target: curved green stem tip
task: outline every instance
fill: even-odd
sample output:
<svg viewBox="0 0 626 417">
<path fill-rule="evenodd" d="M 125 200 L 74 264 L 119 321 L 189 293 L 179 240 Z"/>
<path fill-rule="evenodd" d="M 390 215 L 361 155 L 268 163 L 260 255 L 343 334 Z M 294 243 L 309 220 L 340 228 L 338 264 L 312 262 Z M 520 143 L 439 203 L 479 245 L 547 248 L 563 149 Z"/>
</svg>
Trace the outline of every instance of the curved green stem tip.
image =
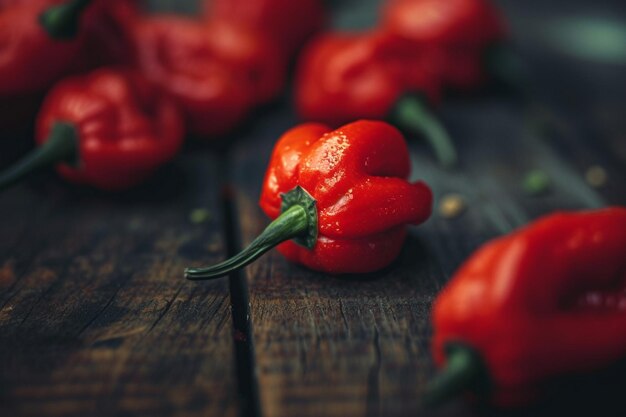
<svg viewBox="0 0 626 417">
<path fill-rule="evenodd" d="M 67 40 L 75 38 L 79 31 L 80 21 L 82 14 L 85 9 L 93 0 L 71 0 L 65 3 L 49 7 L 40 15 L 40 23 L 51 37 L 58 40 Z"/>
<path fill-rule="evenodd" d="M 465 392 L 472 392 L 476 394 L 483 395 L 488 393 L 491 385 L 487 368 L 479 353 L 467 345 L 462 343 L 450 343 L 445 346 L 445 352 L 447 360 L 444 368 L 427 386 L 422 398 L 422 405 L 427 408 L 433 408 L 444 404 Z"/>
<path fill-rule="evenodd" d="M 317 240 L 318 228 L 316 201 L 302 187 L 298 186 L 292 190 L 282 195 L 281 215 L 268 225 L 264 231 L 245 249 L 233 257 L 219 264 L 205 268 L 186 268 L 185 277 L 191 280 L 208 280 L 227 275 L 231 272 L 242 268 L 249 264 L 280 243 L 292 239 L 297 243 L 309 249 L 313 248 Z"/>
</svg>

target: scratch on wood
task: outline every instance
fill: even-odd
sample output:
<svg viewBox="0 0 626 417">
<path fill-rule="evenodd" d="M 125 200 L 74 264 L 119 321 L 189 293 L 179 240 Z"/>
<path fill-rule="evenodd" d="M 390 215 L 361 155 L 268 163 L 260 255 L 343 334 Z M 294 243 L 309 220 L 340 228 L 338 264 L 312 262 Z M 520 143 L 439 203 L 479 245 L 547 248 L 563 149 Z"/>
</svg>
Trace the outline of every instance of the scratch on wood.
<svg viewBox="0 0 626 417">
<path fill-rule="evenodd" d="M 229 323 L 230 319 L 230 315 L 228 314 L 222 314 L 216 326 L 216 332 L 220 332 L 226 324 L 227 323 Z M 227 302 L 227 298 L 223 297 L 218 305 L 216 311 L 221 311 L 223 310 L 222 305 Z"/>
<path fill-rule="evenodd" d="M 168 312 L 181 291 L 187 283 L 183 282 L 179 287 L 172 298 L 168 301 L 163 311 L 157 318 L 150 327 L 148 331 L 149 332 L 151 332 Z"/>
<path fill-rule="evenodd" d="M 112 303 L 123 286 L 123 284 L 117 287 L 110 298 L 107 301 L 103 307 L 95 314 L 93 318 L 86 323 L 80 330 L 78 333 L 79 336 L 85 332 L 101 315 Z M 128 280 L 123 281 L 127 282 Z"/>
<path fill-rule="evenodd" d="M 343 321 L 347 333 L 348 339 L 350 336 L 350 328 L 344 309 L 343 299 L 339 299 L 339 303 L 340 311 Z"/>
<path fill-rule="evenodd" d="M 33 273 L 27 275 L 29 276 L 38 276 L 38 283 L 42 284 L 43 283 L 47 283 L 53 281 L 58 276 L 55 272 L 47 268 L 37 268 Z M 0 307 L 0 311 L 2 311 L 8 303 L 12 301 L 13 297 L 20 291 L 16 291 L 8 297 Z M 7 291 L 8 292 L 12 290 L 17 284 L 20 280 L 16 279 L 14 283 Z M 27 276 L 23 276 L 23 279 L 27 278 Z"/>
<path fill-rule="evenodd" d="M 374 334 L 372 342 L 373 344 L 375 356 L 375 360 L 368 374 L 366 410 L 366 416 L 369 417 L 380 416 L 381 412 L 380 393 L 380 380 L 381 358 L 381 353 L 379 331 L 377 326 L 374 326 Z"/>
<path fill-rule="evenodd" d="M 46 277 L 51 277 L 52 282 L 39 296 L 35 302 L 33 302 L 31 307 L 28 312 L 17 327 L 21 327 L 27 320 L 30 316 L 34 310 L 44 298 L 52 289 L 54 285 L 54 279 L 59 275 L 51 270 L 44 269 L 44 271 L 51 273 Z M 64 273 L 68 268 L 69 261 L 64 267 Z"/>
<path fill-rule="evenodd" d="M 146 326 L 141 326 L 125 331 L 119 332 L 112 334 L 108 334 L 103 337 L 101 337 L 92 342 L 91 345 L 94 346 L 106 345 L 108 342 L 120 339 L 122 339 L 142 333 L 146 331 Z"/>
</svg>

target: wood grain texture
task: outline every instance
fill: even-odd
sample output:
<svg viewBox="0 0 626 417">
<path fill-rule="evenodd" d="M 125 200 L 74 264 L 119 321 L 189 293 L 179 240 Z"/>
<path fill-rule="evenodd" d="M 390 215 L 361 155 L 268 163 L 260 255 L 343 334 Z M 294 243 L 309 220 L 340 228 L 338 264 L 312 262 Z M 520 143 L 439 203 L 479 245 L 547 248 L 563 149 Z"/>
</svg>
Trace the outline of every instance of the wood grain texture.
<svg viewBox="0 0 626 417">
<path fill-rule="evenodd" d="M 555 210 L 600 207 L 606 204 L 602 197 L 587 187 L 577 171 L 539 140 L 528 137 L 525 123 L 518 110 L 500 99 L 485 99 L 478 102 L 453 105 L 446 109 L 444 117 L 454 136 L 458 138 L 463 161 L 458 171 L 448 172 L 439 168 L 422 144 L 412 143 L 414 177 L 426 179 L 436 192 L 436 205 L 446 193 L 460 193 L 469 203 L 467 211 L 457 219 L 445 219 L 437 214 L 423 226 L 413 230 L 399 260 L 385 271 L 363 277 L 334 277 L 309 271 L 288 263 L 274 251 L 248 268 L 252 320 L 262 408 L 267 416 L 362 416 L 396 416 L 413 415 L 419 412 L 419 393 L 434 371 L 428 349 L 431 332 L 429 314 L 431 302 L 453 272 L 469 254 L 488 239 L 506 233 L 538 216 Z M 240 188 L 239 207 L 245 243 L 249 243 L 267 224 L 253 199 L 261 191 L 254 175 L 267 160 L 273 140 L 259 141 L 261 137 L 272 139 L 275 127 L 291 116 L 283 115 L 259 129 L 260 135 L 243 145 L 235 160 L 233 174 Z M 537 162 L 549 168 L 554 181 L 553 190 L 543 197 L 527 197 L 521 186 L 523 174 Z M 469 413 L 461 403 L 445 412 L 455 415 Z M 555 408 L 562 411 L 566 403 L 560 401 Z M 498 142 L 505 136 L 506 144 Z"/>
<path fill-rule="evenodd" d="M 306 270 L 288 263 L 274 251 L 248 268 L 252 321 L 261 400 L 265 416 L 393 416 L 426 415 L 418 406 L 419 393 L 434 371 L 428 348 L 431 333 L 429 313 L 432 300 L 463 260 L 488 239 L 510 231 L 539 216 L 558 210 L 574 210 L 623 203 L 626 192 L 623 160 L 612 159 L 607 141 L 591 139 L 589 132 L 610 129 L 615 135 L 624 134 L 623 126 L 614 116 L 611 122 L 579 116 L 583 109 L 568 105 L 557 92 L 572 82 L 566 77 L 537 78 L 538 88 L 546 94 L 538 97 L 544 112 L 548 112 L 550 131 L 534 128 L 528 119 L 536 112 L 505 96 L 491 95 L 449 99 L 440 113 L 458 145 L 462 161 L 456 171 L 444 171 L 437 166 L 425 145 L 412 141 L 413 177 L 425 179 L 436 192 L 436 206 L 447 193 L 460 193 L 468 202 L 468 210 L 457 219 L 445 219 L 437 214 L 423 226 L 413 230 L 399 260 L 385 271 L 364 277 L 334 277 Z M 249 243 L 267 223 L 255 202 L 260 193 L 260 173 L 265 169 L 274 141 L 298 119 L 287 109 L 258 123 L 255 131 L 236 148 L 231 175 L 239 190 L 239 207 L 244 243 Z M 580 379 L 554 382 L 569 388 L 535 408 L 518 412 L 536 415 L 613 413 L 621 407 L 616 400 L 626 381 L 619 371 Z M 551 191 L 538 197 L 528 196 L 521 187 L 525 173 L 536 168 L 546 171 L 552 180 Z M 539 73 L 548 65 L 553 72 L 565 72 L 570 63 L 555 55 L 546 58 L 545 53 L 522 50 Z M 609 169 L 611 181 L 605 188 L 593 189 L 584 182 L 584 170 L 594 163 Z M 516 415 L 511 413 L 471 409 L 461 401 L 433 415 Z M 505 10 L 529 19 L 543 14 L 539 1 L 535 8 L 504 2 Z M 335 20 L 349 26 L 368 19 L 367 11 L 359 18 L 340 16 Z M 606 86 L 577 90 L 583 100 L 589 94 L 607 90 Z M 604 78 L 606 84 L 615 80 L 616 69 Z M 554 124 L 566 126 L 564 130 L 554 130 Z M 608 96 L 600 94 L 596 99 L 601 103 Z M 528 9 L 535 11 L 529 18 Z"/>
<path fill-rule="evenodd" d="M 182 279 L 184 266 L 215 261 L 225 255 L 215 159 L 207 154 L 185 157 L 138 190 L 113 197 L 52 182 L 22 185 L 0 196 L 2 241 L 0 280 L 3 290 L 0 294 L 0 415 L 83 415 L 138 415 L 165 416 L 236 415 L 237 405 L 228 285 L 223 281 L 200 286 Z M 187 214 L 198 206 L 212 212 L 208 224 L 192 224 Z"/>
<path fill-rule="evenodd" d="M 445 219 L 436 213 L 428 223 L 413 229 L 399 260 L 382 272 L 355 278 L 327 276 L 290 264 L 273 251 L 245 270 L 244 280 L 187 283 L 181 278 L 183 266 L 215 263 L 236 246 L 237 239 L 247 244 L 267 223 L 256 202 L 273 142 L 298 121 L 287 98 L 259 113 L 249 129 L 236 137 L 230 158 L 191 146 L 176 163 L 135 192 L 113 196 L 76 188 L 43 175 L 0 196 L 0 416 L 137 416 L 253 416 L 257 378 L 263 416 L 398 416 L 429 415 L 418 410 L 418 396 L 434 370 L 429 351 L 431 301 L 466 257 L 484 242 L 551 211 L 626 204 L 626 127 L 623 116 L 625 89 L 622 68 L 569 58 L 550 48 L 542 36 L 554 18 L 563 15 L 612 15 L 626 21 L 620 1 L 499 1 L 512 23 L 514 41 L 531 68 L 538 102 L 531 110 L 503 95 L 490 94 L 448 99 L 441 110 L 442 118 L 460 148 L 461 162 L 457 171 L 440 170 L 426 146 L 412 138 L 413 178 L 424 178 L 436 192 L 436 206 L 447 193 L 461 193 L 469 207 L 459 218 Z M 471 408 L 461 400 L 432 415 L 615 415 L 626 386 L 626 364 L 592 375 L 556 381 L 562 392 L 533 409 L 507 413 Z M 343 27 L 359 27 L 374 22 L 378 0 L 334 0 L 335 23 Z M 521 186 L 523 176 L 534 167 L 545 170 L 554 182 L 551 191 L 536 198 L 526 195 Z M 610 175 L 606 186 L 593 190 L 584 181 L 584 171 L 591 165 L 602 165 Z M 223 203 L 220 187 L 224 173 L 217 164 L 231 163 L 227 178 L 236 198 L 236 208 Z M 4 165 L 26 149 L 24 145 L 0 142 L 0 162 Z M 187 215 L 194 208 L 208 208 L 212 216 L 206 225 L 191 224 Z M 191 1 L 154 0 L 158 7 L 192 12 Z M 533 130 L 528 122 L 528 114 L 548 121 L 549 130 Z M 246 304 L 250 299 L 252 332 L 248 326 Z M 227 218 L 240 221 L 228 232 Z"/>
</svg>

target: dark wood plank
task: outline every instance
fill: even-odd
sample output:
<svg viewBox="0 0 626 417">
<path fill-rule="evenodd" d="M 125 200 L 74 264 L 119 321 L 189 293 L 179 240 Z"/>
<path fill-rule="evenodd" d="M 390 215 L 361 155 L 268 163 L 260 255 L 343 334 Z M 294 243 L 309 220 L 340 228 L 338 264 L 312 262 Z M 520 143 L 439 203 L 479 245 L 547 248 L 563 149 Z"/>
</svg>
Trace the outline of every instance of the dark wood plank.
<svg viewBox="0 0 626 417">
<path fill-rule="evenodd" d="M 436 213 L 429 222 L 413 231 L 399 260 L 387 270 L 364 277 L 349 278 L 324 275 L 288 263 L 274 251 L 247 269 L 260 392 L 263 409 L 268 416 L 375 416 L 418 415 L 418 395 L 434 371 L 429 351 L 430 325 L 428 316 L 432 300 L 460 264 L 475 249 L 489 239 L 512 230 L 543 214 L 566 209 L 596 208 L 622 201 L 613 191 L 591 189 L 584 180 L 584 170 L 591 160 L 583 164 L 580 158 L 598 155 L 594 161 L 611 169 L 612 189 L 626 192 L 626 183 L 620 174 L 619 165 L 600 156 L 605 154 L 603 142 L 594 142 L 580 131 L 579 109 L 565 108 L 559 116 L 567 128 L 557 139 L 532 129 L 527 120 L 528 109 L 505 97 L 486 97 L 450 99 L 443 107 L 442 116 L 459 146 L 462 157 L 460 168 L 450 173 L 437 168 L 424 144 L 411 144 L 415 178 L 424 178 L 433 186 L 439 203 L 447 193 L 462 194 L 469 207 L 459 218 L 447 219 Z M 236 149 L 231 173 L 239 190 L 238 201 L 244 243 L 249 243 L 267 223 L 257 206 L 261 179 L 273 144 L 283 131 L 297 123 L 297 119 L 289 110 L 265 118 Z M 583 415 L 602 405 L 581 404 L 568 393 L 532 411 L 533 415 L 552 415 L 565 412 Z M 533 197 L 523 192 L 522 181 L 527 172 L 537 168 L 544 170 L 552 180 L 552 189 L 544 195 Z M 548 107 L 554 106 L 549 93 L 559 86 L 552 80 L 539 79 L 538 88 L 549 95 L 537 98 Z M 444 410 L 444 415 L 470 415 L 477 411 L 460 402 Z M 568 132 L 577 132 L 574 150 L 564 152 L 561 142 L 569 140 Z M 570 65 L 554 55 L 550 62 L 533 61 L 543 69 L 543 65 Z M 613 374 L 610 386 L 624 387 L 625 379 Z M 595 380 L 588 376 L 582 384 L 587 395 Z M 538 16 L 542 13 L 540 2 L 536 2 Z M 606 410 L 616 410 L 609 400 Z M 597 130 L 599 121 L 588 121 Z M 504 6 L 517 10 L 507 1 Z"/>
<path fill-rule="evenodd" d="M 545 142 L 583 176 L 589 167 L 600 166 L 608 173 L 608 182 L 596 191 L 610 203 L 626 205 L 626 193 L 623 188 L 626 181 L 626 123 L 623 116 L 626 87 L 624 80 L 624 64 L 588 58 L 584 54 L 574 55 L 555 42 L 555 33 L 563 21 L 576 21 L 579 29 L 586 21 L 600 27 L 602 23 L 612 28 L 622 26 L 626 18 L 626 10 L 619 1 L 604 0 L 591 3 L 579 1 L 573 2 L 561 0 L 550 2 L 533 1 L 531 5 L 510 0 L 502 0 L 515 35 L 514 40 L 518 51 L 527 64 L 535 95 L 541 100 L 535 112 L 550 122 L 550 133 L 543 135 Z M 606 35 L 605 42 L 611 42 L 610 35 Z"/>
<path fill-rule="evenodd" d="M 414 177 L 427 179 L 437 194 L 437 203 L 448 193 L 462 194 L 468 203 L 468 210 L 458 219 L 444 219 L 438 213 L 425 225 L 413 231 L 399 261 L 385 271 L 369 276 L 350 279 L 320 274 L 289 264 L 275 252 L 248 268 L 253 327 L 262 404 L 268 416 L 306 415 L 405 415 L 418 412 L 418 397 L 420 390 L 433 372 L 428 346 L 431 329 L 428 319 L 430 303 L 453 272 L 469 254 L 488 239 L 510 231 L 537 216 L 558 209 L 577 209 L 604 205 L 602 198 L 587 186 L 577 172 L 542 143 L 526 136 L 524 121 L 515 108 L 500 100 L 483 100 L 472 104 L 462 103 L 448 106 L 444 116 L 451 131 L 459 141 L 463 157 L 462 165 L 457 172 L 446 172 L 437 167 L 423 145 L 413 143 Z M 257 137 L 245 143 L 236 159 L 234 174 L 241 188 L 239 206 L 245 242 L 249 242 L 266 224 L 253 199 L 259 195 L 259 175 L 252 175 L 265 165 L 278 125 L 285 123 L 284 115 L 260 129 Z M 521 187 L 523 175 L 536 164 L 547 167 L 555 181 L 552 192 L 543 197 L 528 197 Z M 500 144 L 504 136 L 508 144 Z"/>
<path fill-rule="evenodd" d="M 42 178 L 0 195 L 0 230 L 9 230 L 9 236 L 2 239 L 0 280 L 3 290 L 0 294 L 0 415 L 143 415 L 158 416 L 181 415 L 235 415 L 237 411 L 237 390 L 235 376 L 228 286 L 224 281 L 200 286 L 183 280 L 182 273 L 185 266 L 215 261 L 225 253 L 217 179 L 216 159 L 204 152 L 195 151 L 161 173 L 146 185 L 133 192 L 113 196 L 79 189 Z M 205 224 L 194 224 L 189 219 L 189 212 L 197 207 L 209 209 L 212 218 Z"/>
<path fill-rule="evenodd" d="M 418 142 L 411 145 L 416 177 L 425 178 L 437 193 L 437 205 L 446 193 L 460 193 L 468 202 L 468 209 L 457 219 L 444 219 L 436 213 L 428 223 L 413 231 L 399 260 L 384 272 L 354 279 L 326 276 L 290 264 L 273 252 L 248 269 L 254 340 L 246 339 L 247 288 L 234 278 L 230 290 L 238 301 L 235 344 L 232 340 L 227 281 L 191 285 L 181 280 L 184 265 L 211 263 L 225 256 L 224 227 L 217 182 L 216 157 L 193 150 L 137 193 L 114 197 L 75 189 L 39 178 L 0 197 L 0 415 L 230 415 L 247 411 L 241 400 L 254 385 L 254 363 L 245 358 L 253 347 L 264 416 L 360 415 L 401 416 L 418 414 L 418 394 L 434 371 L 428 348 L 431 331 L 428 316 L 432 300 L 461 262 L 482 243 L 549 211 L 625 203 L 623 89 L 617 88 L 621 69 L 565 58 L 536 38 L 564 10 L 582 16 L 601 9 L 618 14 L 617 1 L 585 2 L 502 1 L 523 55 L 533 65 L 542 111 L 558 121 L 558 131 L 539 135 L 528 128 L 523 109 L 506 98 L 484 97 L 449 100 L 441 113 L 460 147 L 463 158 L 458 171 L 444 172 L 434 164 L 426 147 Z M 254 122 L 254 128 L 236 146 L 230 175 L 236 187 L 238 211 L 230 214 L 239 219 L 245 244 L 267 224 L 256 205 L 261 178 L 275 138 L 297 122 L 286 101 Z M 337 2 L 336 24 L 355 27 L 374 21 L 377 0 Z M 520 185 L 525 172 L 535 167 L 547 171 L 554 182 L 551 192 L 538 197 L 526 196 Z M 584 183 L 584 170 L 599 163 L 609 171 L 609 184 L 595 191 Z M 568 406 L 567 395 L 531 414 L 552 415 L 588 409 Z M 186 216 L 195 207 L 207 207 L 213 214 L 209 224 L 193 225 Z M 617 393 L 626 386 L 623 376 L 613 375 L 608 381 L 585 378 L 586 384 L 613 386 Z M 466 415 L 475 413 L 460 401 L 442 412 L 446 415 Z M 164 7 L 185 8 L 189 2 L 169 2 Z"/>
</svg>

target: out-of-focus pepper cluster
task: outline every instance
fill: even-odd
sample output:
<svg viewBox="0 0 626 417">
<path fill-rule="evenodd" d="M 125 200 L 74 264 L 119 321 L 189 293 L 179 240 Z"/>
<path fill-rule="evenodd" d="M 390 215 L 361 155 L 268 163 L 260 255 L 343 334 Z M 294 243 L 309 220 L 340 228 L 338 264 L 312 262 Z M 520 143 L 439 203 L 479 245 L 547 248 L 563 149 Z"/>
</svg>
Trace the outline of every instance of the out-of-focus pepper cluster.
<svg viewBox="0 0 626 417">
<path fill-rule="evenodd" d="M 334 127 L 362 118 L 386 119 L 402 129 L 420 133 L 431 145 L 442 165 L 453 166 L 457 158 L 455 149 L 445 130 L 431 111 L 440 101 L 446 88 L 471 89 L 484 85 L 488 72 L 486 54 L 500 44 L 505 34 L 504 24 L 493 7 L 484 0 L 390 0 L 383 3 L 378 26 L 362 33 L 325 33 L 307 46 L 306 42 L 324 27 L 327 14 L 322 0 L 214 0 L 202 2 L 200 16 L 148 13 L 134 0 L 3 0 L 0 4 L 0 34 L 4 35 L 0 49 L 0 98 L 7 111 L 0 112 L 0 131 L 10 136 L 16 129 L 31 125 L 38 111 L 40 121 L 52 107 L 42 104 L 46 97 L 70 94 L 61 79 L 72 77 L 88 77 L 91 71 L 103 71 L 111 77 L 127 77 L 130 71 L 144 79 L 162 100 L 170 101 L 178 108 L 184 129 L 178 141 L 186 134 L 207 140 L 227 137 L 244 125 L 256 108 L 277 98 L 286 87 L 288 71 L 297 60 L 295 82 L 295 105 L 303 120 L 327 123 Z M 66 116 L 60 122 L 71 125 L 75 135 L 64 140 L 63 153 L 50 143 L 43 155 L 28 158 L 0 178 L 0 188 L 6 188 L 34 169 L 60 162 L 67 166 L 59 171 L 68 179 L 107 189 L 129 188 L 140 180 L 134 177 L 126 181 L 94 181 L 90 175 L 79 175 L 89 169 L 88 158 L 83 158 L 85 140 L 74 118 Z M 155 170 L 154 162 L 140 168 L 146 158 L 138 157 L 135 170 L 137 174 Z M 172 158 L 178 147 L 164 147 L 158 165 Z M 134 105 L 135 110 L 154 125 L 149 109 Z M 132 137 L 118 132 L 119 153 Z M 38 128 L 39 143 L 47 142 L 52 133 Z M 127 100 L 138 104 L 134 87 L 130 85 Z M 77 107 L 88 108 L 93 100 L 93 99 L 75 103 Z M 68 175 L 67 162 L 74 161 L 73 175 Z M 159 137 L 152 135 L 153 146 L 159 147 Z M 133 118 L 120 108 L 120 114 Z"/>
<path fill-rule="evenodd" d="M 46 166 L 57 165 L 59 173 L 68 180 L 110 190 L 124 189 L 135 185 L 176 154 L 186 134 L 202 139 L 214 140 L 229 135 L 245 122 L 252 110 L 275 99 L 285 88 L 288 67 L 303 43 L 324 24 L 324 8 L 319 0 L 298 1 L 266 0 L 247 1 L 221 0 L 208 2 L 203 14 L 197 17 L 148 13 L 132 0 L 3 0 L 0 4 L 0 98 L 4 109 L 0 118 L 0 131 L 6 136 L 33 123 L 36 115 L 38 149 L 0 176 L 0 189 L 10 186 L 32 171 Z"/>
<path fill-rule="evenodd" d="M 323 0 L 208 0 L 200 17 L 148 13 L 132 0 L 0 0 L 0 131 L 6 136 L 36 120 L 36 150 L 0 175 L 0 191 L 37 169 L 54 165 L 65 179 L 110 191 L 135 186 L 176 155 L 186 136 L 214 140 L 232 135 L 258 107 L 273 101 L 286 89 L 289 69 L 295 67 L 295 106 L 302 119 L 312 122 L 291 129 L 277 141 L 263 184 L 260 206 L 273 221 L 251 245 L 233 258 L 211 267 L 186 269 L 187 279 L 200 280 L 218 278 L 247 265 L 275 246 L 286 258 L 315 270 L 333 274 L 374 272 L 388 266 L 398 257 L 407 234 L 407 225 L 424 223 L 431 214 L 433 194 L 424 181 L 409 182 L 410 154 L 402 133 L 383 119 L 402 129 L 424 135 L 444 167 L 453 165 L 457 156 L 444 128 L 431 112 L 450 90 L 472 91 L 486 84 L 492 74 L 500 72 L 497 58 L 505 48 L 506 24 L 487 0 L 386 0 L 377 26 L 360 33 L 324 33 L 304 46 L 325 24 Z M 502 406 L 518 405 L 538 397 L 543 381 L 562 373 L 597 369 L 624 357 L 626 346 L 626 277 L 624 264 L 626 212 L 622 207 L 550 217 L 487 245 L 469 259 L 434 303 L 434 357 L 446 370 L 433 382 L 425 398 L 432 405 L 469 389 Z M 529 182 L 535 189 L 547 180 L 536 175 Z"/>
</svg>

